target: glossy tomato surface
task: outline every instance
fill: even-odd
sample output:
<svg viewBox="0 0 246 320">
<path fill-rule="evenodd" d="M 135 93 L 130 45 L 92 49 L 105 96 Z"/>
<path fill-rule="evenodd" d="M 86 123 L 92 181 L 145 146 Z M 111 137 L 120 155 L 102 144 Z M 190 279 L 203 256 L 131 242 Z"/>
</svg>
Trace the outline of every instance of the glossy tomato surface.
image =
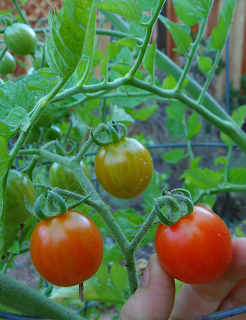
<svg viewBox="0 0 246 320">
<path fill-rule="evenodd" d="M 176 224 L 170 227 L 160 224 L 157 227 L 155 238 L 155 250 L 162 267 L 172 276 L 177 279 L 186 283 L 197 284 L 208 283 L 220 277 L 227 269 L 231 262 L 233 251 L 232 239 L 229 231 L 226 225 L 220 217 L 208 209 L 194 205 L 194 212 L 186 217 L 181 218 Z"/>
<path fill-rule="evenodd" d="M 16 63 L 14 57 L 8 52 L 6 52 L 0 62 L 0 73 L 5 75 L 8 74 L 13 73 L 16 67 Z"/>
<path fill-rule="evenodd" d="M 84 191 L 79 182 L 76 178 L 72 171 L 68 168 L 61 165 L 57 163 L 53 163 L 49 171 L 49 180 L 52 187 L 57 187 L 62 189 L 67 190 L 81 194 L 84 194 Z M 84 171 L 88 178 L 89 179 L 91 179 L 91 176 L 89 168 L 87 164 L 83 161 L 80 162 L 81 167 Z"/>
<path fill-rule="evenodd" d="M 103 256 L 103 241 L 99 230 L 94 222 L 87 216 L 75 210 L 69 210 L 65 215 L 52 218 L 48 220 L 39 222 L 35 227 L 32 233 L 30 241 L 30 253 L 33 264 L 41 276 L 49 282 L 55 285 L 66 287 L 76 285 L 81 283 L 93 276 L 97 271 L 101 264 Z"/>
<path fill-rule="evenodd" d="M 4 29 L 4 41 L 7 46 L 9 50 L 18 55 L 24 56 L 32 53 L 35 51 L 37 44 L 37 39 L 36 34 L 32 28 L 26 24 L 17 22 L 18 23 L 13 23 L 12 25 L 8 26 Z"/>
<path fill-rule="evenodd" d="M 19 225 L 25 222 L 29 218 L 31 217 L 31 213 L 27 210 L 24 203 L 24 199 L 26 198 L 29 205 L 32 207 L 36 199 L 36 192 L 33 184 L 29 177 L 21 172 L 16 170 L 12 169 L 9 172 L 6 185 L 5 211 L 5 225 L 9 227 Z"/>
<path fill-rule="evenodd" d="M 151 181 L 153 174 L 153 164 L 151 156 L 149 152 L 141 143 L 134 139 L 130 138 L 125 138 L 118 142 L 110 144 L 101 148 L 97 154 L 95 161 L 95 171 L 98 181 L 107 192 L 113 196 L 120 199 L 130 199 L 139 195 L 147 188 Z"/>
<path fill-rule="evenodd" d="M 57 140 L 60 141 L 62 140 L 62 132 L 59 127 L 55 126 L 52 125 L 51 127 L 46 129 L 45 133 L 45 137 L 47 141 Z"/>
</svg>

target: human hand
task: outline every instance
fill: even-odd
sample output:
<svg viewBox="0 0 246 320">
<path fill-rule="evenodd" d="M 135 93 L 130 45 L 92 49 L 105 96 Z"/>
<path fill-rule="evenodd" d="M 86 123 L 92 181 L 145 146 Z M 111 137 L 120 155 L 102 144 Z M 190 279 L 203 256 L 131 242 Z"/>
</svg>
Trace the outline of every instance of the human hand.
<svg viewBox="0 0 246 320">
<path fill-rule="evenodd" d="M 156 254 L 153 254 L 145 271 L 141 284 L 134 294 L 126 301 L 121 311 L 120 320 L 183 320 L 200 316 L 246 304 L 246 238 L 233 239 L 233 257 L 232 262 L 225 274 L 215 281 L 206 284 L 198 285 L 183 284 L 175 300 L 175 285 L 174 280 L 161 266 L 157 258 Z M 232 318 L 236 320 L 245 320 L 245 314 L 243 314 Z"/>
</svg>

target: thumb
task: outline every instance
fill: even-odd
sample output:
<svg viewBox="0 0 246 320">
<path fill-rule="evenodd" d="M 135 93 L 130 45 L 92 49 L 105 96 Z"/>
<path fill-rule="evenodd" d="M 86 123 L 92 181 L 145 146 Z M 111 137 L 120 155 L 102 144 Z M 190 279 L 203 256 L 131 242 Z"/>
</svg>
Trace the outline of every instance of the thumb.
<svg viewBox="0 0 246 320">
<path fill-rule="evenodd" d="M 175 295 L 175 287 L 174 280 L 161 266 L 155 253 L 150 258 L 149 263 L 145 270 L 141 284 L 134 294 L 126 301 L 122 308 L 119 320 L 163 320 L 167 320 L 169 317 L 173 308 L 174 301 Z"/>
</svg>

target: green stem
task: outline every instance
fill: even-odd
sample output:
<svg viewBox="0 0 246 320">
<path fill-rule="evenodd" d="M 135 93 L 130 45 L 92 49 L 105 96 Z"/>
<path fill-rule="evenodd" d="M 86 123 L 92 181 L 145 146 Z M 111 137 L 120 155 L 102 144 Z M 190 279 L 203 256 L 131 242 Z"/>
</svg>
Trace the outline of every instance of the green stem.
<svg viewBox="0 0 246 320">
<path fill-rule="evenodd" d="M 5 274 L 6 274 L 7 271 L 11 264 L 13 260 L 16 255 L 14 253 L 10 253 L 7 259 L 7 260 L 4 265 L 2 269 L 2 273 Z"/>
<path fill-rule="evenodd" d="M 73 125 L 73 123 L 70 118 L 70 122 L 67 129 L 64 137 L 62 143 L 63 146 L 65 146 L 67 142 L 69 135 Z"/>
<path fill-rule="evenodd" d="M 1 305 L 16 311 L 27 316 L 51 319 L 68 320 L 66 319 L 75 320 L 79 320 L 86 319 L 76 314 L 67 308 L 47 297 L 41 294 L 32 288 L 23 284 L 20 282 L 0 272 L 0 303 Z"/>
<path fill-rule="evenodd" d="M 146 52 L 146 49 L 149 44 L 151 37 L 154 25 L 159 15 L 166 0 L 160 0 L 159 3 L 158 7 L 157 7 L 155 12 L 152 17 L 147 26 L 147 32 L 143 43 L 140 50 L 139 54 L 135 63 L 131 69 L 125 76 L 126 79 L 132 79 L 139 68 L 142 62 L 144 56 Z"/>
<path fill-rule="evenodd" d="M 149 228 L 152 224 L 154 221 L 156 217 L 156 212 L 153 208 L 148 217 L 144 223 L 141 227 L 141 228 L 135 236 L 133 240 L 128 248 L 129 252 L 135 252 L 137 248 L 144 236 L 147 232 Z"/>
<path fill-rule="evenodd" d="M 227 154 L 228 161 L 225 166 L 224 179 L 224 184 L 227 185 L 229 181 L 229 174 L 230 168 L 230 164 L 233 148 L 232 144 L 231 146 L 228 147 Z"/>
<path fill-rule="evenodd" d="M 185 80 L 190 69 L 191 64 L 193 60 L 195 53 L 200 42 L 202 38 L 203 33 L 207 22 L 208 16 L 201 22 L 201 24 L 196 39 L 192 46 L 192 48 L 187 61 L 185 65 L 184 69 L 180 78 L 175 89 L 176 91 L 180 91 L 182 88 L 184 81 Z"/>
<path fill-rule="evenodd" d="M 47 106 L 52 99 L 53 99 L 63 86 L 67 80 L 66 78 L 61 80 L 47 96 L 41 98 L 37 103 L 34 109 L 34 111 L 30 119 L 31 124 L 27 131 L 25 132 L 22 131 L 17 141 L 11 151 L 10 154 L 11 159 L 13 160 L 18 153 L 22 146 L 24 142 L 26 137 L 31 129 L 38 119 L 41 114 Z"/>
<path fill-rule="evenodd" d="M 183 122 L 185 130 L 186 141 L 188 153 L 190 160 L 191 161 L 195 160 L 194 159 L 194 156 L 193 151 L 191 146 L 191 142 L 188 138 L 188 129 L 186 120 L 185 115 L 185 113 L 183 117 Z"/>
<path fill-rule="evenodd" d="M 130 81 L 130 85 L 140 88 L 153 93 L 159 96 L 167 97 L 172 99 L 176 99 L 183 103 L 198 113 L 204 118 L 215 126 L 221 131 L 227 134 L 237 145 L 239 147 L 246 153 L 246 134 L 233 120 L 229 115 L 227 120 L 222 119 L 215 114 L 211 112 L 206 108 L 202 105 L 199 104 L 191 98 L 185 94 L 180 92 L 176 92 L 173 90 L 164 90 L 156 86 L 152 86 L 145 82 L 135 78 Z"/>
<path fill-rule="evenodd" d="M 229 184 L 222 186 L 218 186 L 218 187 L 205 190 L 203 190 L 194 198 L 193 202 L 196 203 L 200 202 L 201 198 L 205 195 L 215 194 L 222 193 L 227 193 L 234 192 L 245 193 L 246 191 L 246 185 L 240 185 L 227 183 Z"/>
<path fill-rule="evenodd" d="M 219 50 L 216 55 L 216 57 L 212 67 L 207 76 L 206 81 L 204 85 L 200 95 L 197 101 L 200 104 L 202 104 L 206 93 L 210 83 L 213 75 L 214 75 L 215 70 L 217 67 L 218 66 L 221 54 L 221 50 Z"/>
<path fill-rule="evenodd" d="M 17 0 L 12 0 L 13 3 L 21 18 L 25 24 L 29 25 L 28 21 L 26 20 L 22 12 L 21 11 L 17 2 Z"/>
<path fill-rule="evenodd" d="M 1 61 L 4 55 L 7 51 L 7 50 L 8 49 L 6 45 L 2 50 L 1 48 L 0 55 L 0 61 Z"/>
<path fill-rule="evenodd" d="M 34 155 L 32 159 L 28 165 L 23 171 L 23 172 L 27 173 L 27 174 L 30 179 L 31 181 L 32 179 L 32 175 L 33 171 L 37 164 L 40 160 L 40 157 L 36 155 Z"/>
<path fill-rule="evenodd" d="M 104 123 L 105 123 L 106 119 L 107 104 L 107 98 L 104 97 L 103 100 L 102 107 L 101 118 L 101 122 Z"/>
</svg>

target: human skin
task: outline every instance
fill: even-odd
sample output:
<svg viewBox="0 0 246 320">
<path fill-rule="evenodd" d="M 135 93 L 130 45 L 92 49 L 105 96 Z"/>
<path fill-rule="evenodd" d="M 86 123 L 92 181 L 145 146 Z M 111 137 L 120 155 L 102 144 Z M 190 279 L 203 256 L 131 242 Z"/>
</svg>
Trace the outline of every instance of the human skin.
<svg viewBox="0 0 246 320">
<path fill-rule="evenodd" d="M 183 320 L 196 317 L 246 304 L 246 238 L 233 239 L 233 258 L 230 266 L 223 276 L 216 280 L 207 284 L 197 285 L 184 284 L 175 299 L 175 287 L 174 280 L 161 266 L 157 258 L 156 254 L 153 254 L 145 271 L 141 284 L 134 294 L 126 301 L 121 311 L 120 320 Z M 233 320 L 241 320 L 245 319 L 245 314 L 233 317 Z"/>
</svg>

